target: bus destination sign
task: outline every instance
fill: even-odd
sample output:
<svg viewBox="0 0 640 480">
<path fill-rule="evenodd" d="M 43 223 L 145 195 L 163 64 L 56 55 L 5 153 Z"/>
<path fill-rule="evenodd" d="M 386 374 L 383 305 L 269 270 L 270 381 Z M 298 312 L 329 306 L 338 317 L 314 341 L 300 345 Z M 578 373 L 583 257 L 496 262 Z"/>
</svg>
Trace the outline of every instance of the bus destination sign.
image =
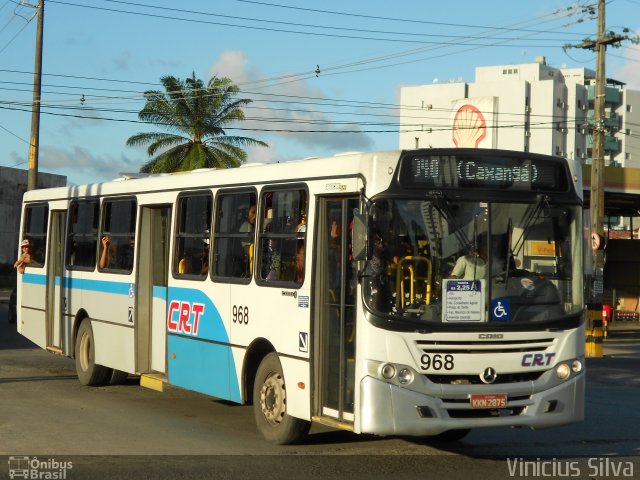
<svg viewBox="0 0 640 480">
<path fill-rule="evenodd" d="M 400 175 L 400 181 L 403 187 L 452 188 L 498 188 L 507 190 L 530 191 L 568 191 L 567 173 L 562 163 L 553 161 L 531 158 L 516 158 L 505 156 L 480 155 L 430 155 L 408 156 L 403 159 Z"/>
</svg>

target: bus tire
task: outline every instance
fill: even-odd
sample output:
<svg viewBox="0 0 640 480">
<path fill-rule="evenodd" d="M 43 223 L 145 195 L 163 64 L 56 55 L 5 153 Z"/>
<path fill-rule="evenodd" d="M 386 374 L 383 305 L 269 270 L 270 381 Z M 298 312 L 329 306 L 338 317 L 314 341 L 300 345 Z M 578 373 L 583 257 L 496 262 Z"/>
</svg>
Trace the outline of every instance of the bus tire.
<svg viewBox="0 0 640 480">
<path fill-rule="evenodd" d="M 112 385 L 120 385 L 126 383 L 129 374 L 127 372 L 115 369 L 113 369 L 110 377 L 109 384 Z"/>
<path fill-rule="evenodd" d="M 293 444 L 301 441 L 307 434 L 310 428 L 310 422 L 293 417 L 287 414 L 286 410 L 287 406 L 286 385 L 280 362 L 276 353 L 272 352 L 264 357 L 258 368 L 254 384 L 253 399 L 254 414 L 258 430 L 269 442 L 279 445 Z"/>
<path fill-rule="evenodd" d="M 94 339 L 90 319 L 85 319 L 81 324 L 78 330 L 75 343 L 75 362 L 77 375 L 81 384 L 87 386 L 102 386 L 108 384 L 112 374 L 112 369 L 99 365 L 95 364 L 94 343 Z"/>
</svg>

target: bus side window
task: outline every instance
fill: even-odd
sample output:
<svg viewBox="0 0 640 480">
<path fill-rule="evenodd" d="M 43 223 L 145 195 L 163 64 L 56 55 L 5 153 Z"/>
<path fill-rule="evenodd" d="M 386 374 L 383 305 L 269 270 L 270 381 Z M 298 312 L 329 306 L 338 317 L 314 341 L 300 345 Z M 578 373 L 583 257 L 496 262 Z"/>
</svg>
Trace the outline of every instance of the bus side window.
<svg viewBox="0 0 640 480">
<path fill-rule="evenodd" d="M 35 205 L 25 207 L 25 220 L 24 231 L 21 240 L 28 239 L 31 245 L 31 251 L 32 261 L 27 266 L 31 268 L 43 267 L 45 260 L 48 220 L 48 212 L 49 210 L 47 205 Z"/>
<path fill-rule="evenodd" d="M 192 279 L 204 279 L 208 273 L 210 232 L 211 220 L 212 200 L 210 192 L 201 192 L 187 194 L 178 198 L 178 212 L 173 269 L 174 276 Z"/>
<path fill-rule="evenodd" d="M 96 258 L 98 238 L 99 206 L 98 200 L 73 202 L 69 208 L 70 216 L 68 225 L 66 262 L 67 268 L 74 269 L 94 270 L 96 266 Z"/>
<path fill-rule="evenodd" d="M 300 263 L 299 258 L 304 258 L 304 248 L 306 237 L 306 223 L 308 203 L 306 190 L 300 189 L 290 190 L 278 189 L 263 193 L 261 203 L 261 226 L 259 238 L 260 265 L 259 280 L 269 283 L 273 282 L 293 284 L 291 286 L 300 286 L 304 279 L 304 262 Z"/>
<path fill-rule="evenodd" d="M 109 200 L 103 202 L 103 209 L 99 248 L 100 252 L 98 265 L 100 270 L 109 271 L 116 273 L 131 273 L 133 265 L 136 218 L 136 203 L 132 198 L 125 200 Z"/>
<path fill-rule="evenodd" d="M 213 277 L 218 280 L 227 279 L 238 279 L 243 282 L 247 282 L 252 275 L 253 249 L 255 234 L 256 210 L 256 193 L 252 191 L 248 192 L 222 192 L 217 196 L 215 212 L 214 247 L 214 256 Z"/>
</svg>

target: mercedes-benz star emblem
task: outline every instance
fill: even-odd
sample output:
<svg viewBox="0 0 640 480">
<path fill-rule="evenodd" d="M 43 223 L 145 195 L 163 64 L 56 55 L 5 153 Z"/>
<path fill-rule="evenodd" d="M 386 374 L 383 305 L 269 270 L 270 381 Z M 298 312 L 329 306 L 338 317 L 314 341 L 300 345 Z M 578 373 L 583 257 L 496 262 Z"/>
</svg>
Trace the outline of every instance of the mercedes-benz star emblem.
<svg viewBox="0 0 640 480">
<path fill-rule="evenodd" d="M 494 383 L 497 377 L 497 373 L 495 369 L 491 367 L 487 367 L 480 375 L 480 379 L 486 384 L 489 384 Z"/>
</svg>

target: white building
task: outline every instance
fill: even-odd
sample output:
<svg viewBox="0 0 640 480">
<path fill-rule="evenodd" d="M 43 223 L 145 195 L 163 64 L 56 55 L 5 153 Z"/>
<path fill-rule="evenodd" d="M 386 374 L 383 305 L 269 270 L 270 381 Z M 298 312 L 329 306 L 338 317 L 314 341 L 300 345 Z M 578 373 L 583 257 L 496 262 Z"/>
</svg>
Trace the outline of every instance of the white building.
<svg viewBox="0 0 640 480">
<path fill-rule="evenodd" d="M 529 151 L 537 153 L 560 155 L 590 163 L 592 137 L 594 84 L 595 72 L 584 68 L 555 68 L 547 65 L 543 56 L 531 64 L 477 67 L 475 83 L 454 82 L 406 87 L 401 88 L 400 131 L 400 148 L 451 147 L 494 148 Z M 640 167 L 640 91 L 626 90 L 623 83 L 608 79 L 606 93 L 606 116 L 605 165 Z"/>
</svg>

